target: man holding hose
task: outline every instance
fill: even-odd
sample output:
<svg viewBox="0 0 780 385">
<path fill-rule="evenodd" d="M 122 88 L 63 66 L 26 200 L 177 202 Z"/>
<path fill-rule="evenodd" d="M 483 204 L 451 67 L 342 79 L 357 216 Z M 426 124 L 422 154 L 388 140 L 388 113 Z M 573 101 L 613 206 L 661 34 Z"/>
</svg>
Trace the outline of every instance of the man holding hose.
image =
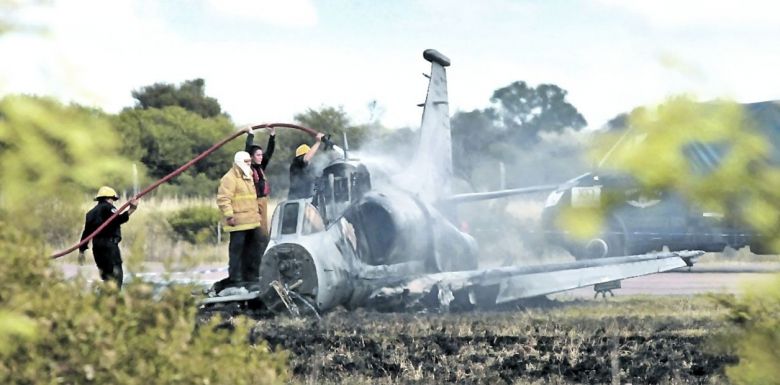
<svg viewBox="0 0 780 385">
<path fill-rule="evenodd" d="M 136 209 L 138 205 L 137 199 L 131 199 L 129 209 L 121 214 L 98 234 L 92 239 L 93 255 L 96 264 L 99 270 L 101 279 L 105 281 L 113 280 L 121 290 L 123 279 L 123 273 L 121 253 L 118 245 L 122 239 L 120 226 L 128 221 L 130 216 Z M 92 233 L 118 210 L 114 205 L 119 198 L 115 190 L 107 186 L 101 186 L 94 199 L 98 204 L 86 213 L 84 229 L 81 238 L 83 240 Z M 88 243 L 84 243 L 79 249 L 78 263 L 83 264 Z"/>
</svg>

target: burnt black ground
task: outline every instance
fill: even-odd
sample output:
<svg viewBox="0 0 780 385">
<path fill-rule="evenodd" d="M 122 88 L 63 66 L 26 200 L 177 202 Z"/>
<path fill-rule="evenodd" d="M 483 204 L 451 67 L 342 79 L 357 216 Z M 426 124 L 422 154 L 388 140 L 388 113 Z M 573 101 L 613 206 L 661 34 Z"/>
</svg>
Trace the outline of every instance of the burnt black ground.
<svg viewBox="0 0 780 385">
<path fill-rule="evenodd" d="M 726 383 L 724 372 L 726 365 L 737 362 L 733 355 L 710 349 L 709 337 L 722 326 L 704 311 L 687 308 L 676 311 L 673 304 L 658 311 L 635 311 L 636 307 L 612 305 L 605 311 L 598 302 L 576 304 L 498 312 L 470 312 L 455 314 L 426 314 L 380 313 L 368 311 L 337 311 L 326 315 L 322 321 L 279 318 L 259 321 L 252 333 L 252 342 L 266 341 L 273 349 L 284 349 L 290 351 L 290 368 L 295 379 L 309 383 L 534 383 Z M 640 309 L 653 303 L 638 305 Z"/>
</svg>

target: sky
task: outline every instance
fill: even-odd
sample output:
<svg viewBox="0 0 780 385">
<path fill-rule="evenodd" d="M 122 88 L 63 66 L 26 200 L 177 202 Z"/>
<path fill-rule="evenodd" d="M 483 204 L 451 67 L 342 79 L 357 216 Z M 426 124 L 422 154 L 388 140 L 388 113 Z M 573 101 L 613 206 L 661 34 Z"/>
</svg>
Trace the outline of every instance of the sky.
<svg viewBox="0 0 780 385">
<path fill-rule="evenodd" d="M 728 98 L 743 102 L 780 99 L 780 23 L 776 22 L 780 3 L 770 1 L 638 0 L 527 1 L 497 0 L 397 0 L 393 1 L 301 0 L 53 0 L 12 10 L 0 8 L 21 29 L 0 36 L 0 94 L 21 93 L 48 95 L 116 112 L 134 104 L 130 91 L 158 82 L 177 83 L 203 77 L 208 95 L 216 98 L 237 124 L 292 121 L 294 114 L 326 106 L 343 107 L 355 124 L 377 119 L 386 127 L 419 126 L 421 109 L 415 105 L 424 101 L 430 64 L 422 59 L 423 50 L 434 47 L 453 61 L 448 69 L 450 113 L 486 108 L 493 91 L 520 79 L 534 85 L 551 82 L 568 91 L 568 100 L 585 116 L 590 128 L 597 128 L 616 115 L 641 105 L 655 104 L 674 94 L 689 93 L 700 99 Z M 368 108 L 373 100 L 379 108 Z"/>
</svg>

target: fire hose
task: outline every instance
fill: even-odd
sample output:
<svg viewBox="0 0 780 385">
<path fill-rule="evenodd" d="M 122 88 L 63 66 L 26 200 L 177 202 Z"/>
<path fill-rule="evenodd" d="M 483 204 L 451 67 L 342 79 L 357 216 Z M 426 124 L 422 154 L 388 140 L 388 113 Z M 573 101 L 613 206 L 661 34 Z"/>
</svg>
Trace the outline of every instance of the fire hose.
<svg viewBox="0 0 780 385">
<path fill-rule="evenodd" d="M 52 260 L 68 254 L 87 243 L 105 228 L 129 206 L 132 201 L 140 198 L 155 189 L 160 185 L 172 179 L 186 170 L 227 143 L 239 136 L 243 135 L 246 131 L 242 130 L 231 134 L 197 156 L 175 170 L 152 184 L 131 198 L 118 209 L 95 230 L 90 234 L 78 243 L 62 251 L 57 252 L 50 256 Z M 316 136 L 319 132 L 308 127 L 287 123 L 270 123 L 266 124 L 254 125 L 250 127 L 253 130 L 264 128 L 274 128 L 279 127 L 296 129 L 304 132 L 312 136 Z M 332 146 L 328 136 L 324 136 L 322 140 L 326 147 Z"/>
</svg>

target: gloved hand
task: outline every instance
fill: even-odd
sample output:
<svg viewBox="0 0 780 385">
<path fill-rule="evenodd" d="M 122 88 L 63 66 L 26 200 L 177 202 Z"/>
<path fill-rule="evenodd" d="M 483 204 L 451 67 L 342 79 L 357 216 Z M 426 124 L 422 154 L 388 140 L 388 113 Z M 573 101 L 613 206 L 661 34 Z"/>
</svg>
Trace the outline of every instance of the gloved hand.
<svg viewBox="0 0 780 385">
<path fill-rule="evenodd" d="M 78 264 L 81 266 L 83 266 L 85 262 L 85 255 L 84 251 L 79 251 L 78 258 Z"/>
<path fill-rule="evenodd" d="M 324 134 L 324 135 L 320 137 L 318 136 L 320 141 L 323 143 L 325 150 L 329 150 L 333 148 L 334 144 L 330 139 L 330 134 Z"/>
</svg>

